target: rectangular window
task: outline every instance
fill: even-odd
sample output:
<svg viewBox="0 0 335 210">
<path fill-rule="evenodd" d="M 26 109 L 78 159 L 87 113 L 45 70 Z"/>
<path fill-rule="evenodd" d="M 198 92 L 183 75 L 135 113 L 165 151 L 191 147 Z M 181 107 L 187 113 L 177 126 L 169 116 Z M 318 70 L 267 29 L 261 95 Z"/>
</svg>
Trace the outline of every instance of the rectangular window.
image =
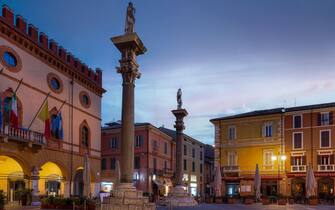
<svg viewBox="0 0 335 210">
<path fill-rule="evenodd" d="M 164 142 L 164 154 L 168 154 L 168 143 L 166 142 Z"/>
<path fill-rule="evenodd" d="M 187 147 L 188 146 L 184 145 L 184 154 L 186 157 L 187 153 Z"/>
<path fill-rule="evenodd" d="M 272 166 L 273 164 L 272 155 L 273 157 L 273 153 L 272 151 L 268 151 L 264 153 L 264 165 L 267 166 Z"/>
<path fill-rule="evenodd" d="M 141 166 L 140 161 L 140 156 L 135 156 L 134 159 L 134 168 L 136 169 L 140 169 Z"/>
<path fill-rule="evenodd" d="M 294 121 L 294 128 L 302 128 L 302 115 L 296 115 L 293 117 Z"/>
<path fill-rule="evenodd" d="M 111 170 L 115 170 L 116 168 L 116 159 L 115 158 L 111 158 Z"/>
<path fill-rule="evenodd" d="M 118 147 L 118 141 L 116 137 L 112 137 L 112 139 L 110 141 L 110 145 L 109 145 L 111 149 L 117 149 Z"/>
<path fill-rule="evenodd" d="M 331 157 L 333 156 L 329 155 L 319 155 L 318 158 L 318 164 L 321 165 L 330 165 L 331 163 Z"/>
<path fill-rule="evenodd" d="M 192 148 L 192 158 L 195 158 L 195 150 L 196 149 Z"/>
<path fill-rule="evenodd" d="M 273 134 L 272 133 L 273 128 L 272 130 L 272 124 L 268 124 L 266 125 L 265 126 L 265 137 L 272 137 Z"/>
<path fill-rule="evenodd" d="M 236 128 L 234 127 L 229 127 L 228 130 L 228 139 L 231 140 L 235 140 L 236 138 Z"/>
<path fill-rule="evenodd" d="M 200 160 L 203 160 L 203 153 L 204 152 L 200 151 Z"/>
<path fill-rule="evenodd" d="M 166 159 L 164 162 L 164 169 L 167 169 L 168 167 Z"/>
<path fill-rule="evenodd" d="M 183 174 L 183 181 L 188 181 L 188 174 Z"/>
<path fill-rule="evenodd" d="M 237 157 L 236 152 L 229 152 L 228 155 L 228 166 L 237 166 Z"/>
<path fill-rule="evenodd" d="M 106 160 L 104 157 L 101 161 L 101 170 L 106 170 Z"/>
<path fill-rule="evenodd" d="M 188 160 L 184 159 L 184 169 L 186 172 L 187 168 L 187 161 Z"/>
<path fill-rule="evenodd" d="M 331 146 L 330 143 L 330 130 L 324 130 L 320 131 L 320 147 L 323 148 L 329 148 Z"/>
<path fill-rule="evenodd" d="M 330 123 L 330 117 L 329 112 L 325 112 L 327 113 L 321 113 L 320 116 L 320 124 L 323 125 L 329 125 Z"/>
<path fill-rule="evenodd" d="M 203 165 L 201 163 L 199 169 L 200 169 L 200 173 L 203 173 Z"/>
<path fill-rule="evenodd" d="M 192 162 L 192 172 L 195 172 L 195 162 Z"/>
<path fill-rule="evenodd" d="M 138 148 L 142 146 L 143 142 L 143 136 L 141 135 L 137 135 L 135 141 L 135 147 Z"/>
<path fill-rule="evenodd" d="M 297 166 L 301 165 L 305 165 L 305 159 L 304 161 L 305 157 L 306 156 L 293 156 L 292 159 L 291 165 Z"/>
<path fill-rule="evenodd" d="M 293 133 L 293 149 L 302 149 L 303 147 L 303 134 L 301 133 Z"/>
</svg>

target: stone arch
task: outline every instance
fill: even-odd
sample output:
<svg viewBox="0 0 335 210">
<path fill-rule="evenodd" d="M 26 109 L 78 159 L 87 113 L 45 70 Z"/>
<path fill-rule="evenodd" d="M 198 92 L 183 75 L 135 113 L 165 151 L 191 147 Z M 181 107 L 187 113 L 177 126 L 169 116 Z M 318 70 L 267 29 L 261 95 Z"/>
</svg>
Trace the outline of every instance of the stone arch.
<svg viewBox="0 0 335 210">
<path fill-rule="evenodd" d="M 52 161 L 48 161 L 43 164 L 43 165 L 39 167 L 39 190 L 42 196 L 43 195 L 64 195 L 65 186 L 64 183 L 64 178 L 63 172 L 60 166 Z"/>
<path fill-rule="evenodd" d="M 22 126 L 23 118 L 23 107 L 22 102 L 19 97 L 16 97 L 17 101 L 18 115 L 19 126 Z M 14 92 L 12 88 L 9 88 L 3 92 L 2 93 L 1 95 L 3 100 L 6 98 L 11 97 L 12 97 Z"/>
<path fill-rule="evenodd" d="M 62 172 L 64 181 L 65 180 L 69 180 L 70 178 L 70 173 L 66 164 L 68 161 L 68 156 L 64 155 L 59 155 L 59 153 L 52 151 L 45 150 L 45 151 L 38 153 L 38 155 L 36 157 L 36 166 L 40 169 L 45 163 L 50 162 L 55 163 L 60 169 Z"/>
<path fill-rule="evenodd" d="M 0 155 L 1 156 L 6 156 L 13 159 L 17 162 L 19 163 L 19 164 L 22 168 L 24 175 L 28 175 L 26 176 L 30 177 L 32 168 L 33 166 L 28 163 L 24 157 L 16 153 L 6 152 L 2 151 Z"/>
</svg>

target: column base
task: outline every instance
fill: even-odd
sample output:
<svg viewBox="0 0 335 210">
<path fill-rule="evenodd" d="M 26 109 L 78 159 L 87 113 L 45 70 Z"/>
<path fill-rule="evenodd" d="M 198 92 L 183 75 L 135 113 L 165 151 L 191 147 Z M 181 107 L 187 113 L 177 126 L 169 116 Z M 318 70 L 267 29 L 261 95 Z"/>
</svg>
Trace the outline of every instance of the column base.
<svg viewBox="0 0 335 210">
<path fill-rule="evenodd" d="M 112 193 L 110 197 L 105 197 L 101 205 L 102 209 L 103 210 L 155 210 L 156 208 L 155 204 L 153 203 L 149 203 L 149 198 L 147 197 L 143 197 L 143 192 L 141 191 L 136 190 L 132 183 L 120 183 Z"/>
<path fill-rule="evenodd" d="M 185 191 L 184 186 L 178 185 L 180 186 L 175 186 L 169 194 L 165 199 L 165 204 L 169 206 L 197 206 L 198 204 L 192 196 L 188 194 L 186 190 Z"/>
</svg>

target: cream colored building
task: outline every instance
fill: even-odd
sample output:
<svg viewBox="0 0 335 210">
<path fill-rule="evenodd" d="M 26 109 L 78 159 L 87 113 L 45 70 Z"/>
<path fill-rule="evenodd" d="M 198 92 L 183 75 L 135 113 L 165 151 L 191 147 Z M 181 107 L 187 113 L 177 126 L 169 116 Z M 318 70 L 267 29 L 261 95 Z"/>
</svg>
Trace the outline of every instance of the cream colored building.
<svg viewBox="0 0 335 210">
<path fill-rule="evenodd" d="M 91 167 L 91 189 L 92 195 L 97 193 L 100 189 L 100 182 L 101 98 L 104 91 L 102 87 L 102 74 L 100 70 L 93 71 L 63 48 L 58 46 L 56 42 L 50 39 L 43 33 L 39 33 L 37 28 L 27 22 L 19 15 L 14 22 L 14 13 L 4 5 L 0 19 L 0 69 L 4 69 L 0 75 L 0 94 L 6 107 L 8 107 L 14 92 L 22 80 L 17 92 L 19 124 L 19 129 L 12 128 L 8 122 L 8 108 L 3 109 L 4 123 L 0 130 L 0 189 L 6 192 L 9 201 L 15 201 L 15 191 L 25 188 L 33 188 L 32 183 L 33 178 L 38 180 L 38 191 L 40 195 L 61 195 L 65 196 L 82 194 L 83 182 L 82 178 L 84 154 L 88 153 Z M 48 102 L 50 117 L 54 118 L 64 102 L 64 105 L 61 110 L 63 122 L 63 138 L 53 134 L 47 141 L 43 135 L 44 129 L 44 122 L 35 117 L 45 98 Z"/>
</svg>

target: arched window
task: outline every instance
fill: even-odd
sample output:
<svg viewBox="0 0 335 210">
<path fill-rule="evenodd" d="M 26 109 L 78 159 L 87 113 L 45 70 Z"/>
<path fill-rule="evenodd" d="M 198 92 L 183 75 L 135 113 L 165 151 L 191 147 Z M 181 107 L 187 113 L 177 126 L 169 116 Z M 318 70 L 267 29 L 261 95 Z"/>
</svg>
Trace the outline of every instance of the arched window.
<svg viewBox="0 0 335 210">
<path fill-rule="evenodd" d="M 82 146 L 87 147 L 89 146 L 89 131 L 87 127 L 85 126 L 84 125 L 81 129 L 81 134 Z"/>
</svg>

